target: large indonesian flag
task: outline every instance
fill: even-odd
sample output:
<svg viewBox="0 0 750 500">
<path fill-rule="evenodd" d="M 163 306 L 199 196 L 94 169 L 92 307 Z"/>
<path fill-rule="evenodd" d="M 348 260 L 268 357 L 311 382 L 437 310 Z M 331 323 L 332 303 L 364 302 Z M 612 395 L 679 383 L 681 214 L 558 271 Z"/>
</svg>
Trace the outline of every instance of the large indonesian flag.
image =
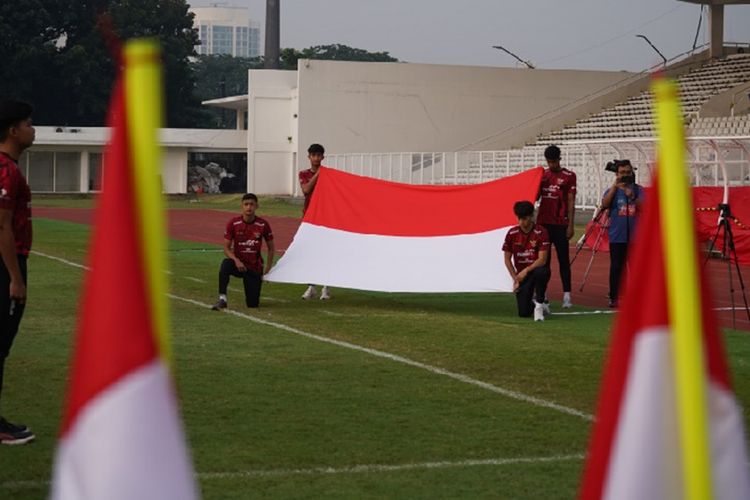
<svg viewBox="0 0 750 500">
<path fill-rule="evenodd" d="M 315 283 L 348 288 L 395 292 L 473 292 L 512 291 L 513 282 L 504 266 L 501 248 L 508 229 L 518 223 L 512 208 L 515 201 L 536 199 L 542 172 L 542 168 L 535 168 L 521 174 L 482 184 L 463 186 L 417 186 L 368 178 L 322 167 L 310 205 L 289 249 L 266 277 L 270 281 L 294 283 Z"/>
<path fill-rule="evenodd" d="M 690 191 L 684 160 L 684 140 L 676 86 L 667 81 L 657 80 L 654 85 L 660 141 L 657 180 L 653 191 L 646 201 L 644 216 L 630 261 L 629 282 L 614 331 L 581 490 L 582 499 L 750 499 L 750 476 L 741 409 L 733 393 L 725 355 L 698 256 Z"/>
<path fill-rule="evenodd" d="M 168 318 L 166 301 L 164 219 L 161 203 L 160 162 L 156 136 L 161 117 L 159 47 L 149 41 L 133 40 L 126 45 L 124 53 L 125 70 L 114 91 L 110 119 L 112 139 L 105 153 L 104 188 L 96 212 L 92 247 L 89 258 L 91 270 L 86 273 L 62 432 L 56 458 L 51 497 L 57 499 L 191 499 L 196 497 L 196 487 L 180 420 L 169 365 Z"/>
</svg>

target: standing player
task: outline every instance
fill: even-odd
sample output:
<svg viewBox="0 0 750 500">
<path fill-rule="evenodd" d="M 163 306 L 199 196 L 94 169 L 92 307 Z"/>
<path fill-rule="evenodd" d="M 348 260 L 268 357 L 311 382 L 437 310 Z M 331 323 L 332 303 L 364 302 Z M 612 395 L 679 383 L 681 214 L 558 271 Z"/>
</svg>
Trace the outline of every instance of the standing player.
<svg viewBox="0 0 750 500">
<path fill-rule="evenodd" d="M 576 174 L 560 165 L 561 151 L 556 145 L 550 145 L 545 149 L 544 154 L 548 167 L 544 172 L 541 181 L 539 194 L 540 202 L 537 223 L 542 225 L 548 232 L 550 242 L 554 245 L 559 265 L 559 270 L 564 292 L 562 305 L 563 309 L 572 307 L 571 296 L 571 274 L 569 256 L 569 241 L 574 232 L 576 182 Z M 548 252 L 546 263 L 550 264 L 551 252 Z"/>
<path fill-rule="evenodd" d="M 234 217 L 227 224 L 224 236 L 224 253 L 226 257 L 221 264 L 219 272 L 219 301 L 211 308 L 218 311 L 227 307 L 227 292 L 230 276 L 238 277 L 243 279 L 245 298 L 247 307 L 255 308 L 259 307 L 259 300 L 262 284 L 262 276 L 270 271 L 275 253 L 275 249 L 272 231 L 270 225 L 266 220 L 256 216 L 255 212 L 258 206 L 258 199 L 255 194 L 247 193 L 242 198 L 242 215 Z M 267 250 L 267 262 L 264 269 L 261 251 L 262 240 L 266 240 Z"/>
<path fill-rule="evenodd" d="M 318 179 L 319 169 L 325 156 L 325 150 L 323 146 L 319 144 L 312 144 L 308 149 L 308 157 L 310 164 L 310 168 L 299 172 L 299 179 L 300 187 L 305 197 L 303 209 L 303 217 L 309 205 Z M 305 301 L 317 297 L 317 292 L 316 285 L 310 284 L 302 296 Z M 320 300 L 326 300 L 330 299 L 330 288 L 324 285 L 321 291 Z"/>
<path fill-rule="evenodd" d="M 19 158 L 22 152 L 33 144 L 35 137 L 35 130 L 32 124 L 31 116 L 33 109 L 29 104 L 9 100 L 0 102 L 0 369 L 0 394 L 2 389 L 5 362 L 18 331 L 26 303 L 27 261 L 32 241 L 32 230 L 30 205 L 31 199 L 30 189 L 17 164 Z M 4 444 L 23 444 L 33 440 L 35 436 L 25 425 L 12 423 L 0 416 L 0 442 Z"/>
<path fill-rule="evenodd" d="M 514 204 L 514 212 L 518 219 L 519 225 L 512 228 L 508 231 L 503 247 L 505 265 L 514 281 L 514 291 L 516 295 L 519 317 L 530 317 L 533 311 L 534 321 L 544 321 L 545 314 L 549 314 L 549 307 L 545 302 L 546 289 L 550 278 L 550 269 L 546 263 L 550 245 L 546 229 L 533 221 L 534 207 L 530 201 L 519 201 Z"/>
<path fill-rule="evenodd" d="M 634 235 L 639 214 L 641 209 L 644 191 L 642 186 L 636 184 L 634 169 L 629 160 L 615 160 L 612 165 L 616 170 L 616 176 L 612 186 L 603 195 L 601 207 L 610 211 L 610 221 L 608 233 L 609 238 L 610 258 L 609 289 L 609 307 L 617 307 L 621 279 L 627 259 L 628 250 Z"/>
</svg>

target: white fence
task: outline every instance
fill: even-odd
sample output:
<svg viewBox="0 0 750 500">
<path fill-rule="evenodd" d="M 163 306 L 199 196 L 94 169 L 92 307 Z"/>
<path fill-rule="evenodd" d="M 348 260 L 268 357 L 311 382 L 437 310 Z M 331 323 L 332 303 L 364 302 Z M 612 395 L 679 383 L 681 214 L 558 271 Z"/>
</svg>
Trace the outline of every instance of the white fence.
<svg viewBox="0 0 750 500">
<path fill-rule="evenodd" d="M 530 146 L 522 149 L 499 151 L 432 152 L 329 154 L 324 162 L 330 167 L 360 175 L 398 182 L 414 184 L 447 185 L 480 183 L 514 174 L 539 165 L 546 165 L 543 154 L 545 146 Z M 577 207 L 585 209 L 596 208 L 604 191 L 612 182 L 612 174 L 604 170 L 606 163 L 614 159 L 629 159 L 637 169 L 638 183 L 649 186 L 656 159 L 656 141 L 650 138 L 616 139 L 596 141 L 581 141 L 560 143 L 563 166 L 575 172 L 578 179 Z M 723 186 L 725 169 L 729 186 L 750 185 L 750 136 L 736 137 L 690 137 L 687 142 L 687 159 L 690 164 L 692 183 L 698 186 Z"/>
</svg>

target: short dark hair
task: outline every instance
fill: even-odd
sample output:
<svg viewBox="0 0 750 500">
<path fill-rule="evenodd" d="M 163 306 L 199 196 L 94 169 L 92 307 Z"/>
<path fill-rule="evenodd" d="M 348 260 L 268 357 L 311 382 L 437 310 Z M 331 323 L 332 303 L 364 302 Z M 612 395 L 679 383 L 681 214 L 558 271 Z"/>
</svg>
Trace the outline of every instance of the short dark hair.
<svg viewBox="0 0 750 500">
<path fill-rule="evenodd" d="M 20 122 L 29 118 L 33 111 L 33 107 L 28 103 L 20 101 L 8 99 L 2 99 L 0 102 L 0 141 L 6 141 L 8 131 L 11 127 L 16 125 Z"/>
<path fill-rule="evenodd" d="M 515 215 L 519 218 L 524 218 L 533 215 L 534 211 L 534 205 L 529 201 L 519 201 L 514 204 L 513 209 Z"/>
<path fill-rule="evenodd" d="M 561 156 L 561 152 L 560 148 L 555 145 L 550 145 L 545 149 L 544 154 L 545 159 L 550 160 L 560 160 Z"/>
<path fill-rule="evenodd" d="M 247 193 L 243 195 L 242 199 L 243 203 L 245 200 L 252 200 L 256 202 L 257 205 L 258 201 L 258 197 L 253 193 Z"/>
<path fill-rule="evenodd" d="M 315 144 L 310 145 L 308 149 L 308 154 L 325 154 L 325 148 L 320 144 L 315 143 Z"/>
</svg>

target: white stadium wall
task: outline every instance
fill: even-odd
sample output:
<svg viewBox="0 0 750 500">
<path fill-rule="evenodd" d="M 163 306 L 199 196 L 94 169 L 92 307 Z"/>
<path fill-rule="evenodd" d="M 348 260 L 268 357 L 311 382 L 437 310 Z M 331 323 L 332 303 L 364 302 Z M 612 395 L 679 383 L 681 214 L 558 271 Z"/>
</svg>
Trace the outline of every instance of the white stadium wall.
<svg viewBox="0 0 750 500">
<path fill-rule="evenodd" d="M 633 75 L 625 72 L 523 69 L 396 63 L 368 63 L 310 60 L 300 60 L 298 64 L 299 84 L 299 155 L 303 155 L 308 143 L 321 142 L 331 153 L 421 151 L 453 151 L 507 127 L 523 123 L 541 114 L 560 108 L 609 87 L 614 87 Z"/>
<path fill-rule="evenodd" d="M 297 73 L 292 71 L 270 70 L 250 70 L 249 75 L 247 144 L 248 152 L 248 191 L 264 195 L 277 194 L 288 195 L 293 193 L 295 180 L 292 175 L 295 170 L 295 139 L 297 135 L 296 100 Z"/>
</svg>

